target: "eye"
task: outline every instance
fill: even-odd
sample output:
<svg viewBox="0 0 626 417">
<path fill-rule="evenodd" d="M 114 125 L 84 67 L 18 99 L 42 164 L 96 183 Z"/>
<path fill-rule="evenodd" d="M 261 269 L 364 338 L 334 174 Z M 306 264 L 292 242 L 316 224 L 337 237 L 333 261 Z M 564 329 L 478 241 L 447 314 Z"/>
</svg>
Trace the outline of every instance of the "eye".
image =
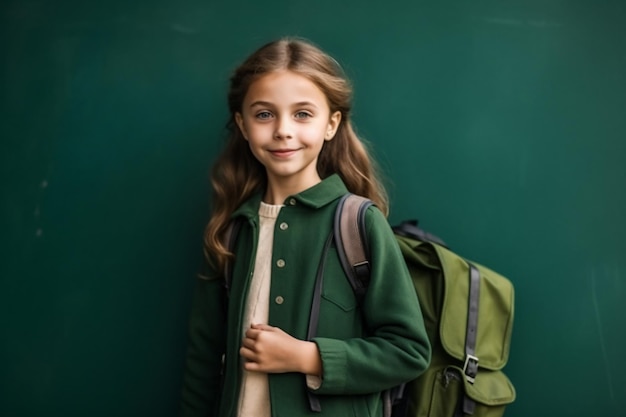
<svg viewBox="0 0 626 417">
<path fill-rule="evenodd" d="M 295 118 L 298 119 L 305 119 L 313 117 L 311 113 L 306 111 L 300 111 L 295 114 Z"/>
<path fill-rule="evenodd" d="M 272 116 L 272 114 L 270 112 L 266 111 L 261 111 L 255 115 L 256 118 L 260 120 L 267 120 L 271 118 Z"/>
</svg>

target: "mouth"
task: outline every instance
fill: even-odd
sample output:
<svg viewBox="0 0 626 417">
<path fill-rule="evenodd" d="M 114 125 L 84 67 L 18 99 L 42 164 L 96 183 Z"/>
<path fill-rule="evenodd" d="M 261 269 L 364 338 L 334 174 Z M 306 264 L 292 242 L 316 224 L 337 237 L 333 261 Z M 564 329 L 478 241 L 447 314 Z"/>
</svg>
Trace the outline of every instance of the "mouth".
<svg viewBox="0 0 626 417">
<path fill-rule="evenodd" d="M 274 150 L 270 150 L 269 152 L 274 156 L 280 158 L 286 158 L 290 156 L 291 156 L 297 152 L 297 149 L 278 149 Z"/>
</svg>

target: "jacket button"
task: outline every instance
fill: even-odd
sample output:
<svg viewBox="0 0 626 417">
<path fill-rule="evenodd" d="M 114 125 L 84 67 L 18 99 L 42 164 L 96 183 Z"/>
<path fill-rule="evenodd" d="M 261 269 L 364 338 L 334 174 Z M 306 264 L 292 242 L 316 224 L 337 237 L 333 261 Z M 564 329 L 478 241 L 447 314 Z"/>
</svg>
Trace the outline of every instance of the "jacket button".
<svg viewBox="0 0 626 417">
<path fill-rule="evenodd" d="M 279 268 L 283 268 L 285 265 L 285 261 L 282 259 L 278 259 L 276 263 Z"/>
<path fill-rule="evenodd" d="M 279 227 L 280 227 L 281 230 L 285 230 L 288 229 L 289 226 L 288 225 L 286 222 L 282 222 Z"/>
<path fill-rule="evenodd" d="M 288 202 L 289 204 L 289 205 L 293 206 L 296 205 L 296 201 L 295 198 L 290 198 Z"/>
<path fill-rule="evenodd" d="M 280 304 L 279 305 L 283 304 L 284 300 L 285 299 L 281 296 L 277 296 L 275 299 L 276 304 Z"/>
</svg>

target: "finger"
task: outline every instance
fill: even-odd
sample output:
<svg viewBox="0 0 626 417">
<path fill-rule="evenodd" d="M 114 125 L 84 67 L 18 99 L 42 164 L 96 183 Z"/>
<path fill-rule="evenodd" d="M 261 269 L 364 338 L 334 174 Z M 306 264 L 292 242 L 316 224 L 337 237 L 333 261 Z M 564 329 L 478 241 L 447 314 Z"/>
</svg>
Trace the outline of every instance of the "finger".
<svg viewBox="0 0 626 417">
<path fill-rule="evenodd" d="M 261 371 L 261 365 L 256 362 L 248 361 L 250 362 L 245 362 L 243 366 L 246 371 L 250 371 L 257 372 Z"/>
<path fill-rule="evenodd" d="M 252 350 L 246 347 L 241 347 L 240 350 L 240 355 L 245 359 L 248 361 L 256 362 L 257 357 L 256 353 Z"/>
<path fill-rule="evenodd" d="M 256 342 L 255 339 L 248 338 L 244 338 L 242 342 L 242 346 L 246 347 L 248 349 L 255 351 L 255 346 Z"/>
<path fill-rule="evenodd" d="M 249 328 L 251 329 L 246 330 L 245 335 L 247 338 L 254 339 L 258 338 L 258 336 L 261 332 L 262 330 L 257 329 L 253 328 Z"/>
<path fill-rule="evenodd" d="M 273 328 L 275 327 L 266 324 L 262 324 L 261 323 L 257 324 L 253 324 L 251 325 L 251 329 L 254 329 L 262 331 L 267 331 L 275 329 Z"/>
</svg>

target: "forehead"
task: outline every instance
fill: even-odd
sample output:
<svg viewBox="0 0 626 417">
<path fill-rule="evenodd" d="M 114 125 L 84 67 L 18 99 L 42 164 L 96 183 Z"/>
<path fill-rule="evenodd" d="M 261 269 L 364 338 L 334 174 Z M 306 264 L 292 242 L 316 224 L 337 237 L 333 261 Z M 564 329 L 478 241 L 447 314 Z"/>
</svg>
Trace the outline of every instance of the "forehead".
<svg viewBox="0 0 626 417">
<path fill-rule="evenodd" d="M 287 105 L 304 102 L 310 102 L 319 106 L 327 106 L 326 97 L 322 90 L 308 78 L 292 71 L 285 70 L 268 73 L 262 76 L 253 82 L 250 86 L 244 99 L 244 107 L 259 101 L 274 104 L 278 106 Z"/>
</svg>

